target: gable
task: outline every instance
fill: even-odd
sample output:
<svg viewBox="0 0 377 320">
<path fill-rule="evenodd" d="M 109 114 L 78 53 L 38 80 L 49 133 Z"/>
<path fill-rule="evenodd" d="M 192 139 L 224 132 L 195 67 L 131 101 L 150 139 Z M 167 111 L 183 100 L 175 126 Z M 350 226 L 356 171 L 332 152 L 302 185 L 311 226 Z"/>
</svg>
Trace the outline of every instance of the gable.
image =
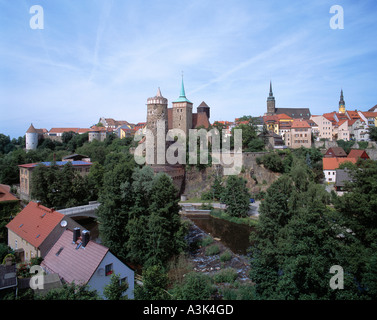
<svg viewBox="0 0 377 320">
<path fill-rule="evenodd" d="M 40 246 L 48 236 L 61 221 L 64 217 L 63 214 L 43 206 L 35 202 L 30 202 L 25 208 L 12 219 L 12 221 L 5 226 L 10 230 L 38 249 Z"/>
<path fill-rule="evenodd" d="M 77 284 L 83 284 L 88 282 L 108 251 L 108 248 L 96 243 L 93 241 L 89 241 L 85 248 L 83 248 L 80 241 L 73 242 L 73 232 L 66 229 L 45 257 L 41 264 L 42 267 L 46 269 L 50 273 L 58 273 L 60 277 L 69 283 L 75 282 Z"/>
</svg>

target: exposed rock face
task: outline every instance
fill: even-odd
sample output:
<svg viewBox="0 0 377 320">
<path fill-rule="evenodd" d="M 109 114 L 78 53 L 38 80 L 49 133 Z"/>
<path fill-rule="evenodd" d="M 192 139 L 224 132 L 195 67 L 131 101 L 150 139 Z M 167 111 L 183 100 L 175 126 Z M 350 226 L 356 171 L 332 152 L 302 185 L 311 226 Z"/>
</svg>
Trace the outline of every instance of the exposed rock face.
<svg viewBox="0 0 377 320">
<path fill-rule="evenodd" d="M 267 189 L 269 185 L 279 178 L 280 174 L 272 172 L 271 171 L 256 163 L 256 158 L 266 154 L 266 152 L 246 153 L 243 153 L 243 164 L 241 172 L 239 176 L 247 180 L 247 186 L 251 193 L 258 193 Z M 194 167 L 186 170 L 184 193 L 189 198 L 195 197 L 200 198 L 203 192 L 210 190 L 210 188 L 216 176 L 218 176 L 225 180 L 227 176 L 224 176 L 223 171 L 223 165 L 214 165 L 199 171 L 199 170 Z"/>
</svg>

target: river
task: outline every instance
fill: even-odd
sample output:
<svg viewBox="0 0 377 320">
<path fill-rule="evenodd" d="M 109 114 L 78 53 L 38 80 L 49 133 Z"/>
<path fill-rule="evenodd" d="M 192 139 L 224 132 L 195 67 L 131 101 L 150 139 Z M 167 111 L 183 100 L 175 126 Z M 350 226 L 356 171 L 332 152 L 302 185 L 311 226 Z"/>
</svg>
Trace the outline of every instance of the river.
<svg viewBox="0 0 377 320">
<path fill-rule="evenodd" d="M 247 250 L 250 245 L 249 238 L 250 234 L 254 229 L 244 224 L 239 224 L 225 220 L 213 217 L 209 215 L 186 215 L 192 222 L 205 232 L 209 234 L 214 238 L 219 238 L 221 243 L 222 243 L 227 247 L 234 253 L 243 255 L 247 255 Z"/>
</svg>

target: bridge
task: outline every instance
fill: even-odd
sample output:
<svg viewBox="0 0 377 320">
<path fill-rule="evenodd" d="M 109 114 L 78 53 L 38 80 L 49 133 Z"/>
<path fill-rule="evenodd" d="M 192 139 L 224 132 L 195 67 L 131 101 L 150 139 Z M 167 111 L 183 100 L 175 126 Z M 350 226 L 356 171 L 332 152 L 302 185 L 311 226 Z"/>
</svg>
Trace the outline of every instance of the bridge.
<svg viewBox="0 0 377 320">
<path fill-rule="evenodd" d="M 88 217 L 97 218 L 95 211 L 100 205 L 100 203 L 98 202 L 93 202 L 86 205 L 80 206 L 59 210 L 57 211 L 69 217 L 79 217 L 77 216 Z"/>
</svg>

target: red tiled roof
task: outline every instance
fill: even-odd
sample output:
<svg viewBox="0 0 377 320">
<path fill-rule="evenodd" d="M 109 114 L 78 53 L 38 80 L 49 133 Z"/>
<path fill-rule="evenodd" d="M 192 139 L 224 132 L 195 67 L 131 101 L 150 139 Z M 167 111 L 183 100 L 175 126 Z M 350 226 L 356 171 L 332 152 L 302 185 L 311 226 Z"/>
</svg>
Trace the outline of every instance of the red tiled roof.
<svg viewBox="0 0 377 320">
<path fill-rule="evenodd" d="M 340 126 L 346 122 L 350 120 L 345 120 L 343 119 L 338 122 L 338 126 Z M 348 119 L 348 118 L 347 117 L 347 119 Z"/>
<path fill-rule="evenodd" d="M 347 154 L 342 147 L 331 147 L 326 151 L 325 156 L 331 155 L 329 157 L 329 158 L 338 157 L 347 157 Z"/>
<path fill-rule="evenodd" d="M 263 116 L 263 119 L 265 123 L 270 122 L 276 122 L 278 121 L 278 117 L 276 115 L 272 115 L 270 116 Z"/>
<path fill-rule="evenodd" d="M 5 185 L 0 185 L 0 202 L 9 201 L 17 201 L 18 199 L 10 193 L 10 187 Z"/>
<path fill-rule="evenodd" d="M 346 112 L 349 116 L 350 118 L 354 120 L 355 119 L 360 119 L 360 117 L 357 111 L 355 111 L 347 110 Z"/>
<path fill-rule="evenodd" d="M 293 118 L 283 113 L 281 114 L 276 115 L 276 116 L 278 119 L 279 120 L 285 119 L 283 120 L 288 119 L 293 119 Z"/>
<path fill-rule="evenodd" d="M 296 119 L 292 122 L 291 127 L 294 128 L 311 128 L 307 121 L 303 120 Z"/>
<path fill-rule="evenodd" d="M 81 240 L 76 241 L 76 243 L 73 243 L 73 232 L 66 229 L 45 257 L 41 265 L 43 268 L 52 273 L 58 273 L 60 277 L 69 283 L 75 282 L 77 284 L 83 284 L 88 282 L 107 253 L 109 249 L 93 241 L 89 241 L 85 248 L 77 246 L 80 244 Z"/>
<path fill-rule="evenodd" d="M 365 150 L 353 149 L 352 148 L 350 152 L 347 157 L 348 158 L 356 158 L 354 159 L 363 158 L 368 158 L 369 160 L 369 155 L 367 154 Z"/>
<path fill-rule="evenodd" d="M 6 225 L 7 228 L 15 233 L 23 239 L 28 242 L 35 247 L 38 248 L 43 242 L 60 221 L 64 218 L 63 214 L 43 206 L 34 202 L 30 202 L 13 220 Z"/>
<path fill-rule="evenodd" d="M 360 112 L 367 118 L 376 118 L 377 116 L 377 112 Z"/>
<path fill-rule="evenodd" d="M 350 162 L 355 164 L 358 161 L 354 158 L 325 158 L 324 156 L 323 161 L 323 170 L 334 170 L 338 168 L 340 164 L 346 162 Z"/>
<path fill-rule="evenodd" d="M 49 132 L 50 133 L 61 133 L 68 132 L 73 131 L 71 132 L 76 132 L 80 129 L 78 128 L 51 128 Z"/>
</svg>

